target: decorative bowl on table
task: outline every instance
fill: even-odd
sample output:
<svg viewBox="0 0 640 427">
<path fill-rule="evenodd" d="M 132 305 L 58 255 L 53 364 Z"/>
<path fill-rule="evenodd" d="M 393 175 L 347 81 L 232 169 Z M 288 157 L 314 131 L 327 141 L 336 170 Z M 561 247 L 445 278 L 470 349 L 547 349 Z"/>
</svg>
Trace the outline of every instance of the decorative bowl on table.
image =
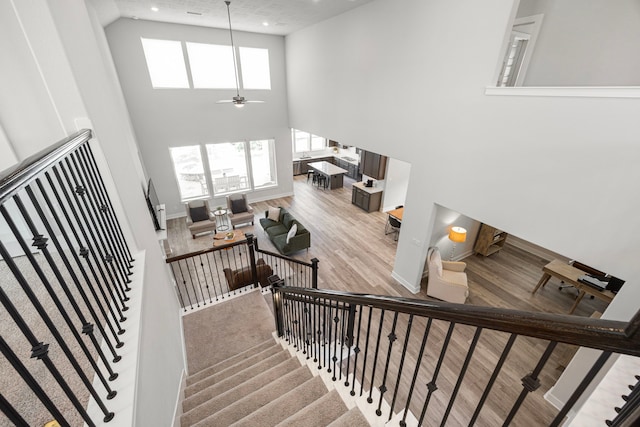
<svg viewBox="0 0 640 427">
<path fill-rule="evenodd" d="M 225 238 L 223 239 L 227 240 L 231 240 L 235 237 L 235 233 L 233 232 L 229 232 L 225 234 Z"/>
</svg>

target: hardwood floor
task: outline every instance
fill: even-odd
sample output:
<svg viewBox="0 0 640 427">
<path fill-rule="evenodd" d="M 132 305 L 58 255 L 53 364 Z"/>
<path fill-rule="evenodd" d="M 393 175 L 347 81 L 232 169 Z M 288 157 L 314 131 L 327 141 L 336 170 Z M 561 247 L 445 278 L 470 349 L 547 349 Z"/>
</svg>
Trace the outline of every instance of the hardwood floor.
<svg viewBox="0 0 640 427">
<path fill-rule="evenodd" d="M 426 278 L 418 295 L 411 293 L 391 278 L 397 245 L 392 236 L 383 234 L 387 215 L 381 212 L 367 213 L 351 203 L 351 179 L 345 178 L 345 188 L 333 190 L 319 189 L 306 182 L 306 175 L 294 178 L 294 196 L 251 204 L 256 212 L 256 225 L 242 228 L 245 233 L 253 232 L 263 249 L 274 250 L 257 220 L 269 206 L 285 206 L 311 233 L 311 248 L 293 256 L 307 261 L 314 257 L 319 259 L 319 287 L 344 291 L 426 299 Z M 507 243 L 502 251 L 489 257 L 473 256 L 466 258 L 470 292 L 467 304 L 507 308 L 538 312 L 567 313 L 575 301 L 576 292 L 571 289 L 558 290 L 559 281 L 553 279 L 535 294 L 530 294 L 542 274 L 542 267 L 549 261 L 528 253 Z M 532 370 L 547 344 L 547 342 L 519 337 L 494 389 L 494 402 L 489 404 L 476 425 L 494 425 L 505 416 L 522 387 L 520 379 Z M 465 424 L 473 412 L 477 399 L 493 369 L 508 337 L 504 334 L 484 330 L 448 425 Z M 528 396 L 512 425 L 547 425 L 557 412 L 542 396 L 555 382 L 575 351 L 571 346 L 559 345 L 540 377 L 541 388 Z M 447 368 L 443 368 L 438 385 L 441 391 L 435 393 L 429 414 L 435 417 L 447 407 L 447 393 L 454 385 L 475 331 L 473 327 L 457 324 L 447 356 Z M 421 372 L 432 372 L 448 327 L 447 322 L 433 321 L 430 350 L 421 363 L 416 365 L 420 342 L 415 339 L 409 343 L 408 367 L 420 366 Z M 192 240 L 182 218 L 168 221 L 168 235 L 174 255 L 207 247 L 212 243 L 210 233 Z M 595 311 L 603 311 L 606 306 L 602 301 L 584 299 L 573 314 L 580 316 L 590 316 Z M 407 326 L 407 316 L 400 315 L 396 336 L 404 336 Z M 425 380 L 414 392 L 416 401 L 423 401 L 427 393 Z M 414 319 L 413 331 L 425 331 L 426 319 Z M 405 383 L 410 382 L 412 371 L 401 372 Z M 389 315 L 383 323 L 385 332 L 391 329 Z M 412 403 L 411 409 L 417 417 L 422 409 Z M 401 387 L 398 396 L 406 396 L 407 390 Z"/>
</svg>

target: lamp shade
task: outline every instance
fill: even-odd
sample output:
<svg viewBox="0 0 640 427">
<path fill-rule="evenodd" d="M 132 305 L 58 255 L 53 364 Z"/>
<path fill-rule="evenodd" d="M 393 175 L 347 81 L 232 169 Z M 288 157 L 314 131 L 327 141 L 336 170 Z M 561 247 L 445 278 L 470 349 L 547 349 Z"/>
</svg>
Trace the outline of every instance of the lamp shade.
<svg viewBox="0 0 640 427">
<path fill-rule="evenodd" d="M 450 229 L 448 238 L 452 241 L 456 243 L 462 243 L 466 241 L 466 236 L 467 232 L 466 229 L 465 229 L 461 227 L 455 226 Z"/>
</svg>

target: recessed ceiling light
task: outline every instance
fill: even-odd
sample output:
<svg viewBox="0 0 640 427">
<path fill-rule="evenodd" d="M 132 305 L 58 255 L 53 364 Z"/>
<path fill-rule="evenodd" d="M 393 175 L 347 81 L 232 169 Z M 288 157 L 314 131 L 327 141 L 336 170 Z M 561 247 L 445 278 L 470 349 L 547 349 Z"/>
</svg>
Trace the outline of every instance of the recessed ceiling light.
<svg viewBox="0 0 640 427">
<path fill-rule="evenodd" d="M 265 21 L 261 23 L 263 24 L 261 25 L 265 26 L 269 26 L 269 23 L 266 21 Z"/>
<path fill-rule="evenodd" d="M 158 12 L 159 10 L 159 8 L 154 6 L 155 7 L 151 7 L 151 10 L 155 12 Z"/>
</svg>

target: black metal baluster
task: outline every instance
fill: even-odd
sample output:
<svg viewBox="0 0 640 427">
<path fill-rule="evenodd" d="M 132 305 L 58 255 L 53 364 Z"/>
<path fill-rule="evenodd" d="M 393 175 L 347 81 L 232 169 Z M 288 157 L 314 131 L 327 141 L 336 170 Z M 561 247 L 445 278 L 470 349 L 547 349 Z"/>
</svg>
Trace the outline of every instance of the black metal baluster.
<svg viewBox="0 0 640 427">
<path fill-rule="evenodd" d="M 199 308 L 200 306 L 200 298 L 197 292 L 193 278 L 192 270 L 189 264 L 189 260 L 191 260 L 193 264 L 193 259 L 188 258 L 184 260 L 185 264 L 185 268 L 187 272 L 188 279 L 194 294 L 194 298 L 196 302 L 196 307 Z"/>
<path fill-rule="evenodd" d="M 113 208 L 111 201 L 107 192 L 101 175 L 87 141 L 79 150 L 95 183 L 94 185 L 101 200 L 106 209 L 106 213 L 108 220 L 112 226 L 117 245 L 123 257 L 126 261 L 128 267 L 132 268 L 131 262 L 134 262 L 126 242 L 123 232 Z"/>
<path fill-rule="evenodd" d="M 62 427 L 70 427 L 70 424 L 51 400 L 46 392 L 41 387 L 38 382 L 32 375 L 0 334 L 0 351 L 10 363 L 16 371 L 21 377 L 60 425 Z M 25 334 L 32 345 L 32 357 L 36 357 L 43 362 L 49 371 L 53 370 L 52 374 L 57 382 L 62 377 L 49 358 L 47 352 L 48 345 L 40 342 L 28 331 L 29 335 Z M 35 352 L 40 349 L 42 351 Z M 33 341 L 29 338 L 32 337 Z"/>
<path fill-rule="evenodd" d="M 310 314 L 309 298 L 305 296 L 304 306 L 303 310 L 305 318 L 305 326 L 304 330 L 305 334 L 305 345 L 307 356 L 306 358 L 307 360 L 311 358 L 311 353 L 312 353 L 310 336 L 313 334 L 310 331 L 310 323 L 311 319 Z"/>
<path fill-rule="evenodd" d="M 113 413 L 108 411 L 83 371 L 53 322 L 29 286 L 26 280 L 2 243 L 0 241 L 0 255 L 4 260 L 23 290 L 58 343 L 78 375 L 105 415 L 105 422 L 113 418 Z M 4 291 L 0 287 L 0 295 L 5 308 L 35 349 L 31 357 L 38 357 L 42 352 L 47 353 L 48 347 L 37 340 L 30 330 L 22 317 L 11 303 Z M 88 425 L 94 425 L 77 398 L 59 373 L 52 364 L 49 369 L 52 373 L 56 372 L 58 382 Z M 18 233 L 16 237 L 27 255 L 33 257 L 30 253 L 29 248 L 24 246 L 24 240 Z M 3 215 L 7 214 L 4 204 L 0 205 Z M 7 219 L 13 232 L 14 225 L 10 218 Z M 35 269 L 40 270 L 36 262 Z"/>
<path fill-rule="evenodd" d="M 88 322 L 78 304 L 51 255 L 47 247 L 46 238 L 40 234 L 23 204 L 20 198 L 16 195 L 14 198 L 34 237 L 34 241 L 39 239 L 38 245 L 44 247 L 41 250 L 51 267 L 58 280 L 61 287 L 72 306 L 82 325 L 82 332 L 88 336 L 109 374 L 109 381 L 115 380 L 118 376 L 113 370 L 93 332 L 94 324 Z M 25 189 L 30 198 L 35 209 L 61 258 L 86 306 L 95 319 L 96 314 L 91 305 L 84 290 L 81 285 L 79 280 L 50 224 L 40 206 L 30 186 L 27 186 Z M 93 357 L 82 341 L 82 348 L 108 393 L 107 400 L 112 398 L 118 393 L 111 389 L 98 366 L 95 362 Z M 104 329 L 98 324 L 99 330 L 104 338 L 108 342 Z M 61 229 L 62 234 L 66 236 L 64 229 Z M 78 339 L 81 341 L 79 334 Z"/>
<path fill-rule="evenodd" d="M 171 262 L 169 265 L 174 279 L 175 285 L 178 295 L 179 300 L 184 312 L 186 312 L 187 311 L 183 296 L 182 297 L 181 287 L 180 287 L 178 278 L 176 276 L 176 271 L 175 265 L 176 267 L 176 262 Z"/>
<path fill-rule="evenodd" d="M 339 306 L 336 301 L 336 305 L 335 316 L 332 318 L 334 325 L 333 353 L 332 361 L 333 363 L 333 375 L 332 380 L 336 382 L 336 372 L 337 352 L 337 348 L 339 340 L 338 332 L 339 314 Z"/>
<path fill-rule="evenodd" d="M 186 282 L 186 278 L 183 269 L 182 265 L 182 261 L 178 261 L 177 263 L 179 268 L 180 274 L 185 292 L 189 301 L 190 309 L 194 310 L 193 309 L 193 302 L 191 301 L 191 297 L 189 293 L 188 286 Z"/>
<path fill-rule="evenodd" d="M 122 347 L 123 343 L 120 341 L 108 315 L 98 297 L 90 278 L 86 272 L 78 255 L 75 251 L 72 243 L 67 233 L 62 233 L 84 278 L 85 283 L 100 311 L 116 342 L 116 348 Z M 75 239 L 77 244 L 81 249 L 79 255 L 85 258 L 95 281 L 99 282 L 98 277 L 91 263 L 88 258 L 88 250 L 82 250 L 84 248 L 72 222 L 66 210 L 48 173 L 46 173 L 48 181 L 58 203 L 60 210 L 63 214 L 67 223 L 66 225 L 71 231 Z M 83 297 L 88 308 L 106 343 L 114 358 L 113 361 L 116 362 L 121 358 L 116 352 L 111 341 L 107 336 L 101 321 L 81 287 L 79 291 Z M 62 230 L 65 228 L 51 200 L 39 177 L 36 182 L 58 226 Z M 119 327 L 114 311 L 109 307 L 116 323 Z M 103 297 L 108 301 L 104 292 Z"/>
<path fill-rule="evenodd" d="M 216 288 L 216 279 L 214 276 L 214 270 L 216 273 L 218 278 L 219 284 L 221 280 L 219 271 L 215 270 L 211 267 L 211 263 L 210 258 L 214 256 L 212 253 L 208 253 L 204 256 L 207 262 L 208 269 L 211 275 L 211 279 L 213 291 L 215 296 L 215 301 L 219 301 L 219 298 L 218 291 Z M 215 258 L 213 258 L 214 263 L 215 265 Z"/>
<path fill-rule="evenodd" d="M 511 349 L 517 337 L 517 334 L 511 334 L 508 341 L 505 346 L 498 362 L 495 367 L 491 377 L 472 416 L 469 423 L 469 427 L 474 425 L 485 402 L 492 388 Z"/>
<path fill-rule="evenodd" d="M 502 426 L 508 426 L 510 424 L 524 400 L 529 393 L 534 391 L 540 386 L 540 382 L 538 376 L 554 350 L 558 342 L 550 342 L 533 371 L 529 374 L 522 378 L 523 389 Z"/>
<path fill-rule="evenodd" d="M 125 291 L 131 291 L 127 283 L 131 283 L 128 273 L 124 268 L 121 256 L 114 245 L 113 237 L 110 231 L 108 224 L 103 216 L 105 213 L 92 185 L 83 167 L 76 159 L 77 153 L 72 153 L 65 159 L 69 165 L 69 160 L 73 164 L 82 188 L 78 189 L 83 193 L 83 200 L 88 200 L 95 218 L 109 250 L 110 262 L 116 266 L 115 268 L 119 273 L 123 283 Z"/>
<path fill-rule="evenodd" d="M 390 421 L 392 417 L 396 400 L 402 372 L 406 354 L 408 344 L 412 327 L 413 318 L 414 316 L 410 314 L 407 326 L 407 330 L 405 336 L 405 340 L 403 346 L 402 352 L 401 359 L 398 369 L 398 373 L 392 399 L 388 421 Z"/>
<path fill-rule="evenodd" d="M 90 155 L 89 156 L 93 164 L 95 171 L 96 175 L 100 178 L 99 182 L 101 185 L 105 195 L 107 201 L 111 207 L 110 212 L 113 212 L 113 203 L 111 201 L 109 194 L 106 190 L 102 176 L 95 160 L 95 157 L 90 145 L 87 141 L 86 147 Z M 116 224 L 117 224 L 117 228 L 120 232 L 120 236 L 122 240 L 122 243 L 126 250 L 129 257 L 129 262 L 134 262 L 135 260 L 132 256 L 122 230 L 123 230 L 121 226 L 117 216 L 113 213 L 113 217 Z"/>
<path fill-rule="evenodd" d="M 322 343 L 323 338 L 321 327 L 322 324 L 321 319 L 322 309 L 323 311 L 322 301 L 319 297 L 315 300 L 317 301 L 316 326 L 315 331 L 316 329 L 316 335 L 317 357 L 318 367 L 319 371 L 322 367 L 321 365 L 322 357 L 321 349 L 323 348 Z"/>
<path fill-rule="evenodd" d="M 224 269 L 224 264 L 221 252 L 218 250 L 212 253 L 213 260 L 216 268 L 215 269 L 218 273 L 219 284 L 220 290 L 220 299 L 224 300 L 226 295 L 228 295 L 230 291 L 229 287 L 229 283 L 226 282 L 226 277 L 224 282 L 222 280 L 220 276 L 220 271 Z M 226 284 L 226 293 L 222 286 L 223 282 Z M 216 258 L 216 253 L 219 257 Z M 217 258 L 220 260 L 218 262 Z"/>
<path fill-rule="evenodd" d="M 358 356 L 360 352 L 360 347 L 359 349 L 360 341 L 361 323 L 362 319 L 363 305 L 358 305 L 359 309 L 357 309 L 358 313 L 358 318 L 357 335 L 354 350 L 354 360 L 352 382 L 352 389 L 350 392 L 350 396 L 355 396 L 355 387 L 357 370 L 357 366 Z M 349 386 L 348 375 L 345 384 L 345 386 Z"/>
<path fill-rule="evenodd" d="M 475 333 L 471 344 L 464 361 L 455 386 L 450 398 L 449 403 L 447 407 L 441 423 L 441 427 L 444 427 L 445 425 L 454 403 L 467 370 L 470 362 L 473 356 L 474 351 L 481 334 L 483 328 L 477 328 Z"/>
<path fill-rule="evenodd" d="M 400 427 L 406 427 L 406 419 L 408 415 L 411 400 L 417 379 L 420 368 L 422 363 L 422 359 L 424 352 L 428 339 L 433 319 L 429 317 L 424 331 L 422 341 L 414 370 L 412 381 L 409 390 L 406 402 L 404 409 L 402 420 L 400 422 Z"/>
<path fill-rule="evenodd" d="M 615 407 L 614 409 L 617 414 L 613 420 L 606 420 L 605 423 L 608 427 L 612 427 L 633 426 L 638 424 L 638 409 L 640 406 L 640 381 L 633 385 L 628 386 L 631 391 L 628 395 L 623 395 L 621 396 L 625 403 L 620 407 Z M 640 379 L 639 375 L 635 375 L 635 379 Z"/>
<path fill-rule="evenodd" d="M 342 378 L 342 370 L 344 358 L 343 352 L 345 345 L 345 337 L 346 333 L 345 329 L 346 325 L 345 318 L 345 313 L 346 311 L 343 306 L 343 308 L 341 311 L 342 318 L 341 319 L 341 339 L 340 354 L 339 373 L 338 377 L 340 381 Z"/>
<path fill-rule="evenodd" d="M 550 427 L 558 427 L 569 411 L 575 404 L 595 377 L 600 371 L 612 354 L 612 352 L 606 351 L 601 353 L 596 361 L 589 370 L 583 379 L 559 412 L 550 425 Z"/>
<path fill-rule="evenodd" d="M 90 250 L 95 259 L 96 263 L 103 266 L 110 280 L 104 280 L 111 297 L 115 300 L 113 293 L 114 290 L 122 307 L 118 307 L 118 311 L 121 315 L 120 322 L 124 321 L 121 311 L 129 310 L 125 303 L 129 298 L 125 295 L 118 275 L 114 273 L 109 256 L 99 232 L 95 227 L 91 212 L 84 197 L 81 197 L 83 192 L 80 186 L 76 185 L 74 190 L 70 191 L 75 201 L 82 218 L 78 223 L 86 226 L 86 230 L 82 227 L 83 236 L 87 242 L 92 242 L 98 255 L 97 258 L 93 250 L 93 246 L 89 245 Z M 60 163 L 59 168 L 65 178 L 68 185 L 72 187 L 75 180 L 75 177 L 72 171 L 67 172 L 66 168 Z M 66 189 L 56 167 L 52 167 L 59 183 L 65 194 L 67 193 Z M 91 238 L 87 239 L 86 232 L 87 230 Z M 70 174 L 74 177 L 73 182 L 70 177 Z M 102 266 L 99 270 L 102 271 Z"/>
<path fill-rule="evenodd" d="M 213 271 L 210 269 L 208 254 L 204 254 L 204 258 L 207 264 L 207 269 L 205 269 L 204 264 L 202 260 L 202 255 L 200 255 L 200 259 L 201 265 L 205 278 L 205 282 L 207 293 L 209 296 L 209 303 L 213 303 L 213 299 L 211 295 L 211 291 L 208 278 L 209 276 L 212 286 L 214 283 Z M 214 287 L 214 295 L 215 293 L 215 285 Z M 216 299 L 217 301 L 217 294 Z M 208 272 L 208 276 L 207 275 Z"/>
<path fill-rule="evenodd" d="M 328 353 L 327 357 L 328 359 L 325 365 L 327 368 L 327 372 L 332 373 L 331 362 L 331 353 L 333 342 L 332 334 L 333 328 L 333 308 L 332 301 L 329 301 L 328 305 L 329 311 L 329 316 L 325 320 L 326 323 L 328 323 L 328 350 L 326 347 L 325 352 Z"/>
<path fill-rule="evenodd" d="M 327 350 L 326 346 L 328 341 L 327 326 L 327 304 L 326 299 L 323 299 L 323 303 L 322 324 L 322 329 L 323 333 L 322 335 L 323 339 L 322 344 L 323 342 L 323 359 L 322 368 L 327 367 Z"/>
<path fill-rule="evenodd" d="M 21 415 L 6 399 L 2 393 L 0 393 L 0 411 L 5 414 L 10 421 L 17 427 L 29 427 L 28 423 L 24 419 Z"/>
<path fill-rule="evenodd" d="M 91 227 L 84 228 L 83 224 L 88 224 L 87 218 L 81 207 L 76 193 L 72 191 L 76 205 L 73 204 L 70 195 L 55 165 L 52 169 L 67 203 L 75 218 L 75 222 L 80 230 L 87 247 L 80 249 L 80 255 L 84 257 L 91 266 L 88 257 L 90 253 L 103 280 L 103 282 L 96 280 L 99 289 L 114 319 L 118 328 L 118 334 L 124 333 L 124 329 L 120 328 L 120 322 L 127 320 L 122 311 L 127 309 L 126 305 L 119 294 L 112 275 L 109 269 L 105 265 L 106 275 L 102 267 L 104 262 L 104 258 L 97 244 Z M 65 170 L 60 167 L 69 185 L 71 181 L 69 180 Z M 113 312 L 112 305 L 115 307 L 120 319 L 117 319 L 115 313 Z M 46 173 L 47 178 L 54 189 L 55 188 L 49 175 Z M 116 291 L 117 298 L 113 293 L 112 286 Z M 105 287 L 110 297 L 107 297 L 104 289 Z M 87 234 L 88 229 L 91 239 Z M 80 212 L 80 217 L 77 213 Z M 108 274 L 109 280 L 107 278 Z"/>
<path fill-rule="evenodd" d="M 432 395 L 438 388 L 436 384 L 437 379 L 451 338 L 453 332 L 455 327 L 455 322 L 450 322 L 450 325 L 448 329 L 447 334 L 443 343 L 438 361 L 434 370 L 433 376 L 431 381 L 427 385 L 428 391 L 418 423 L 419 425 L 423 425 L 424 418 Z"/>
<path fill-rule="evenodd" d="M 203 306 L 207 305 L 206 299 L 202 285 L 202 282 L 200 276 L 198 267 L 196 263 L 196 257 L 190 257 L 193 267 L 193 277 L 194 275 L 197 281 L 199 290 L 202 297 Z"/>
<path fill-rule="evenodd" d="M 369 311 L 365 346 L 365 351 L 364 355 L 362 373 L 361 377 L 360 392 L 360 396 L 363 396 L 364 380 L 366 370 L 367 360 L 369 345 L 369 341 L 371 329 L 372 315 L 373 307 L 369 306 Z"/>
<path fill-rule="evenodd" d="M 198 257 L 200 265 L 200 270 L 202 275 L 202 279 L 204 283 L 205 289 L 209 299 L 209 303 L 212 303 L 212 300 L 208 282 L 207 277 L 207 273 L 204 267 L 204 264 L 202 258 L 202 254 L 198 255 Z M 206 306 L 206 297 L 204 297 L 204 300 Z M 203 291 L 203 296 L 204 296 L 204 292 Z"/>
<path fill-rule="evenodd" d="M 385 312 L 384 308 L 381 312 L 378 331 L 376 341 L 376 345 L 374 354 L 374 358 L 372 368 L 372 372 L 370 388 L 369 396 L 366 401 L 371 404 L 373 402 L 372 395 L 374 387 L 374 383 L 377 366 L 378 356 L 380 341 L 382 333 Z"/>
<path fill-rule="evenodd" d="M 395 332 L 397 324 L 397 320 L 399 313 L 395 311 L 393 320 L 391 333 L 388 335 L 389 343 L 383 376 L 383 380 L 381 385 L 379 389 L 380 391 L 380 396 L 378 406 L 376 413 L 379 417 L 382 414 L 381 409 L 383 397 L 387 390 L 386 383 L 391 356 L 393 346 L 397 338 Z M 373 390 L 373 383 L 372 388 Z"/>
</svg>

